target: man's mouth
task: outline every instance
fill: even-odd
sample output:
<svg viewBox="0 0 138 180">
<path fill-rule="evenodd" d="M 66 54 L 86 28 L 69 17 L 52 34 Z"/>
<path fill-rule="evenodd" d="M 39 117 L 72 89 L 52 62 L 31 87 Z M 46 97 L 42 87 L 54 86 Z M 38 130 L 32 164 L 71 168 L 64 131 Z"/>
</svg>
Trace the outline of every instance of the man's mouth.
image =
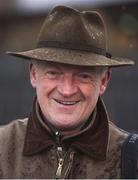
<svg viewBox="0 0 138 180">
<path fill-rule="evenodd" d="M 60 104 L 69 106 L 77 104 L 79 101 L 65 101 L 54 99 L 56 102 Z"/>
</svg>

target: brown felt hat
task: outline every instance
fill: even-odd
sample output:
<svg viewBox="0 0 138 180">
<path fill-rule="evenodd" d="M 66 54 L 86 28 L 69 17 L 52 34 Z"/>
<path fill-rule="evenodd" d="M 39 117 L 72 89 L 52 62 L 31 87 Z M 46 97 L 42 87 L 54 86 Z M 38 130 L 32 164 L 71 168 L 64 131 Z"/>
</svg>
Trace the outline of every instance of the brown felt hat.
<svg viewBox="0 0 138 180">
<path fill-rule="evenodd" d="M 75 9 L 69 7 L 61 6 L 57 6 L 50 12 L 46 18 L 38 36 L 36 47 L 35 49 L 22 52 L 6 52 L 9 54 L 27 59 L 32 59 L 46 61 L 63 63 L 68 64 L 88 66 L 110 66 L 115 67 L 120 66 L 131 65 L 135 63 L 131 60 L 123 58 L 114 58 L 111 54 L 107 52 L 106 35 L 104 22 L 101 16 L 98 12 L 92 11 L 83 11 L 81 12 Z"/>
</svg>

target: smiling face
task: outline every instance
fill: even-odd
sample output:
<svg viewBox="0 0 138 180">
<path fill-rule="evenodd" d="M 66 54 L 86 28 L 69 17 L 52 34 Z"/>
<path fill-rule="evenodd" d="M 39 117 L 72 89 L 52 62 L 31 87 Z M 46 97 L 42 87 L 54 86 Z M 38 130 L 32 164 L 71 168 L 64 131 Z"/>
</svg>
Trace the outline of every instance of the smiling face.
<svg viewBox="0 0 138 180">
<path fill-rule="evenodd" d="M 110 74 L 109 70 L 103 72 L 100 67 L 94 68 L 71 65 L 67 65 L 58 63 L 39 62 L 30 65 L 30 78 L 32 86 L 36 88 L 37 98 L 42 112 L 46 119 L 54 126 L 60 129 L 72 129 L 81 126 L 88 118 L 94 109 L 96 105 L 99 95 L 103 94 L 107 86 Z"/>
</svg>

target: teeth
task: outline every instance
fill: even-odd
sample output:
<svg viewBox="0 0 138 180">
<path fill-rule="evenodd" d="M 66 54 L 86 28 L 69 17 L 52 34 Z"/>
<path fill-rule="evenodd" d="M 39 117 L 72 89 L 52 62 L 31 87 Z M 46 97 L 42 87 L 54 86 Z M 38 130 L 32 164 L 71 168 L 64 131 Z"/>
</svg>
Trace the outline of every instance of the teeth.
<svg viewBox="0 0 138 180">
<path fill-rule="evenodd" d="M 59 103 L 65 105 L 73 105 L 77 103 L 79 101 L 65 101 L 55 100 Z"/>
<path fill-rule="evenodd" d="M 62 102 L 62 104 L 68 105 L 72 105 L 76 103 L 77 102 Z"/>
</svg>

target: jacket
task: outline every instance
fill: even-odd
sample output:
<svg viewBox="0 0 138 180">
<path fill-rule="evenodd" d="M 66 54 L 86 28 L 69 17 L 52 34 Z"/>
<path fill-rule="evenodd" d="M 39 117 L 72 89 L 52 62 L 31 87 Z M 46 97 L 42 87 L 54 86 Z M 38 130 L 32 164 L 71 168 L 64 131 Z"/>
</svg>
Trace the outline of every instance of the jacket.
<svg viewBox="0 0 138 180">
<path fill-rule="evenodd" d="M 38 178 L 53 179 L 57 178 L 90 179 L 95 178 L 102 179 L 107 178 L 105 179 L 113 178 L 111 179 L 121 178 L 121 151 L 122 145 L 124 141 L 128 135 L 128 133 L 114 125 L 109 119 L 105 106 L 100 97 L 94 111 L 89 119 L 85 125 L 80 131 L 73 134 L 69 136 L 60 136 L 60 132 L 51 129 L 48 125 L 44 123 L 40 110 L 38 103 L 35 104 L 29 118 L 21 119 L 16 120 L 7 125 L 0 127 L 0 178 L 33 178 L 37 179 Z"/>
</svg>

